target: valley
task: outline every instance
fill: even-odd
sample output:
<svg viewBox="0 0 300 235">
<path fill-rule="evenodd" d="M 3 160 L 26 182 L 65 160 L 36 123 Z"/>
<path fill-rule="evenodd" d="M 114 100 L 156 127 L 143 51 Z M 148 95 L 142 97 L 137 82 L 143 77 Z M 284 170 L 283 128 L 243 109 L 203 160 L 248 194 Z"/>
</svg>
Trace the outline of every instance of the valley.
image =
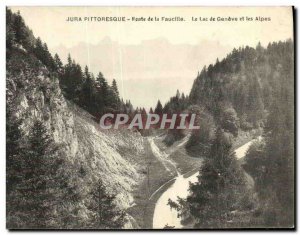
<svg viewBox="0 0 300 235">
<path fill-rule="evenodd" d="M 189 93 L 185 94 L 178 89 L 165 103 L 160 100 L 148 110 L 142 106 L 138 107 L 122 97 L 116 79 L 108 80 L 99 70 L 96 75 L 90 71 L 90 65 L 83 67 L 69 55 L 64 65 L 58 54 L 52 55 L 49 51 L 47 44 L 37 37 L 25 23 L 19 12 L 14 12 L 7 8 L 6 75 L 6 133 L 7 229 L 163 229 L 182 228 L 211 229 L 290 227 L 294 225 L 294 90 L 294 43 L 291 38 L 285 41 L 271 42 L 265 48 L 258 42 L 256 47 L 242 46 L 234 49 L 221 60 L 217 58 L 215 63 L 200 68 Z M 149 95 L 147 87 L 140 87 L 145 103 Z M 179 17 L 165 17 L 163 21 L 185 21 Z M 192 116 L 189 120 L 175 120 L 177 116 Z M 160 57 L 161 47 L 153 51 L 154 57 Z M 222 21 L 232 21 L 236 19 L 223 16 Z M 173 114 L 174 120 L 165 120 Z M 169 129 L 165 122 L 171 123 Z"/>
</svg>

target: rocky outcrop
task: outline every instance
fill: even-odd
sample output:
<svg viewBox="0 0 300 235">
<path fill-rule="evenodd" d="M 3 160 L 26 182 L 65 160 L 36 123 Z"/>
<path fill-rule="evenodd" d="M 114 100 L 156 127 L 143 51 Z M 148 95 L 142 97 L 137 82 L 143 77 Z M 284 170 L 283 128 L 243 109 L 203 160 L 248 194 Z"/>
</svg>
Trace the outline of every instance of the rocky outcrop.
<svg viewBox="0 0 300 235">
<path fill-rule="evenodd" d="M 125 209 L 133 205 L 132 191 L 142 178 L 138 170 L 143 168 L 142 163 L 139 159 L 139 155 L 143 154 L 143 139 L 140 134 L 135 132 L 109 131 L 105 132 L 99 129 L 97 123 L 94 123 L 89 115 L 74 104 L 66 101 L 59 86 L 58 79 L 54 76 L 49 74 L 46 68 L 36 61 L 33 69 L 32 61 L 27 58 L 28 56 L 26 51 L 15 50 L 13 58 L 18 58 L 18 64 L 14 61 L 9 61 L 7 68 L 7 105 L 13 106 L 15 115 L 19 118 L 23 119 L 22 129 L 26 135 L 33 124 L 34 120 L 41 120 L 49 130 L 55 142 L 61 146 L 62 152 L 72 167 L 85 172 L 82 181 L 85 182 L 82 186 L 83 190 L 88 191 L 89 184 L 101 179 L 109 192 L 116 194 L 116 203 L 120 208 Z M 133 219 L 128 217 L 128 222 L 125 228 L 132 228 L 134 223 Z"/>
</svg>

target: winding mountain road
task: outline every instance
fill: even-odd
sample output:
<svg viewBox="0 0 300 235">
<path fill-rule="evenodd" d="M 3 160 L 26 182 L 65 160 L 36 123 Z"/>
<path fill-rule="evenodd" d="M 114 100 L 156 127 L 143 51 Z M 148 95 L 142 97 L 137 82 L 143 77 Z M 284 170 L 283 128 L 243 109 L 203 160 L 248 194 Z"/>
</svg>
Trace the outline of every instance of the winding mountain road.
<svg viewBox="0 0 300 235">
<path fill-rule="evenodd" d="M 148 139 L 150 143 L 153 154 L 163 163 L 167 170 L 171 170 L 170 166 L 174 167 L 177 173 L 174 183 L 160 196 L 156 203 L 153 218 L 153 229 L 162 229 L 167 225 L 176 228 L 182 228 L 181 219 L 179 218 L 176 210 L 172 210 L 168 204 L 169 199 L 176 201 L 178 197 L 182 198 L 186 198 L 188 195 L 189 184 L 197 181 L 198 171 L 190 176 L 186 178 L 178 172 L 177 168 L 176 163 L 169 158 L 169 154 L 161 151 L 155 143 L 153 137 Z M 254 141 L 253 139 L 235 150 L 236 156 L 239 159 L 244 157 L 247 151 L 251 145 Z M 164 184 L 151 195 L 149 199 L 150 199 L 162 188 L 167 184 L 174 179 L 172 179 Z M 188 140 L 185 139 L 175 147 L 182 146 Z M 262 137 L 258 137 L 259 140 Z"/>
</svg>

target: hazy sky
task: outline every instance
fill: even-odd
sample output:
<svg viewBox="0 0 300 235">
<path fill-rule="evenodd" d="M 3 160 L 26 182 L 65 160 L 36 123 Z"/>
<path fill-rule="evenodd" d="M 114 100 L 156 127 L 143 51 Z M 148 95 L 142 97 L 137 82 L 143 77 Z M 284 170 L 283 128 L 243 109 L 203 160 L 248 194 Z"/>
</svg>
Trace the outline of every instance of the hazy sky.
<svg viewBox="0 0 300 235">
<path fill-rule="evenodd" d="M 164 102 L 179 89 L 187 94 L 197 73 L 205 64 L 215 62 L 217 57 L 222 58 L 233 48 L 245 45 L 254 46 L 260 41 L 264 45 L 270 42 L 293 38 L 292 17 L 292 8 L 288 7 L 234 7 L 214 8 L 210 7 L 78 7 L 12 7 L 13 11 L 20 11 L 28 26 L 32 29 L 35 36 L 39 36 L 48 46 L 51 52 L 57 52 L 65 60 L 68 49 L 76 60 L 83 65 L 88 64 L 93 72 L 102 71 L 110 82 L 114 77 L 119 85 L 121 95 L 125 98 L 130 98 L 134 105 L 149 107 L 154 105 L 159 97 Z M 148 21 L 138 22 L 130 21 L 122 22 L 84 21 L 84 17 L 95 17 L 101 17 L 112 16 L 129 18 L 136 17 L 158 17 L 160 22 Z M 245 17 L 245 21 L 231 22 L 218 21 L 218 17 Z M 185 21 L 175 21 L 169 22 L 161 21 L 161 17 L 183 17 Z M 66 22 L 67 17 L 82 17 L 82 22 Z M 255 21 L 255 17 L 266 17 L 272 19 L 269 21 Z M 198 17 L 205 18 L 215 17 L 215 21 L 200 21 Z M 254 21 L 246 21 L 246 17 L 252 17 Z M 198 21 L 192 21 L 192 17 L 197 18 Z M 154 49 L 158 45 L 159 49 Z"/>
</svg>

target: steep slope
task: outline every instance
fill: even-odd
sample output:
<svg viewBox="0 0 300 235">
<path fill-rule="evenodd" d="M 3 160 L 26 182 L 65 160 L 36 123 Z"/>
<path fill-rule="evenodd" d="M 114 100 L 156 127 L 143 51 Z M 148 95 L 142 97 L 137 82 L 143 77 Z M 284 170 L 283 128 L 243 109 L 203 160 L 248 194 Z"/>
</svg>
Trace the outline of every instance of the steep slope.
<svg viewBox="0 0 300 235">
<path fill-rule="evenodd" d="M 293 68 L 293 42 L 290 38 L 289 40 L 270 43 L 267 48 L 263 48 L 259 43 L 255 49 L 248 46 L 234 50 L 221 61 L 217 60 L 215 64 L 204 67 L 195 80 L 190 93 L 190 102 L 193 104 L 204 105 L 221 123 L 223 117 L 228 109 L 233 109 L 239 119 L 238 126 L 245 130 L 256 128 L 260 126 L 267 115 L 277 90 L 281 83 L 286 83 L 290 90 L 293 90 L 292 81 L 293 79 L 291 75 Z M 224 128 L 230 130 L 231 128 L 223 124 Z"/>
<path fill-rule="evenodd" d="M 97 124 L 93 122 L 88 114 L 73 104 L 66 101 L 61 92 L 58 80 L 54 74 L 50 74 L 46 67 L 30 53 L 20 46 L 15 46 L 7 52 L 7 104 L 8 108 L 13 109 L 16 117 L 23 120 L 22 129 L 26 137 L 35 120 L 39 120 L 43 122 L 54 141 L 61 146 L 61 151 L 67 160 L 66 171 L 80 172 L 74 175 L 73 184 L 80 185 L 81 190 L 80 195 L 86 195 L 89 190 L 92 183 L 101 179 L 109 192 L 116 194 L 116 203 L 119 208 L 126 209 L 133 204 L 132 190 L 143 178 L 137 169 L 143 169 L 139 156 L 143 151 L 143 139 L 139 133 L 129 132 L 124 133 L 120 131 L 112 133 L 108 132 L 104 133 L 97 128 Z M 84 202 L 80 207 L 80 217 L 88 216 L 89 212 Z M 129 219 L 125 227 L 132 228 L 132 219 Z"/>
</svg>

